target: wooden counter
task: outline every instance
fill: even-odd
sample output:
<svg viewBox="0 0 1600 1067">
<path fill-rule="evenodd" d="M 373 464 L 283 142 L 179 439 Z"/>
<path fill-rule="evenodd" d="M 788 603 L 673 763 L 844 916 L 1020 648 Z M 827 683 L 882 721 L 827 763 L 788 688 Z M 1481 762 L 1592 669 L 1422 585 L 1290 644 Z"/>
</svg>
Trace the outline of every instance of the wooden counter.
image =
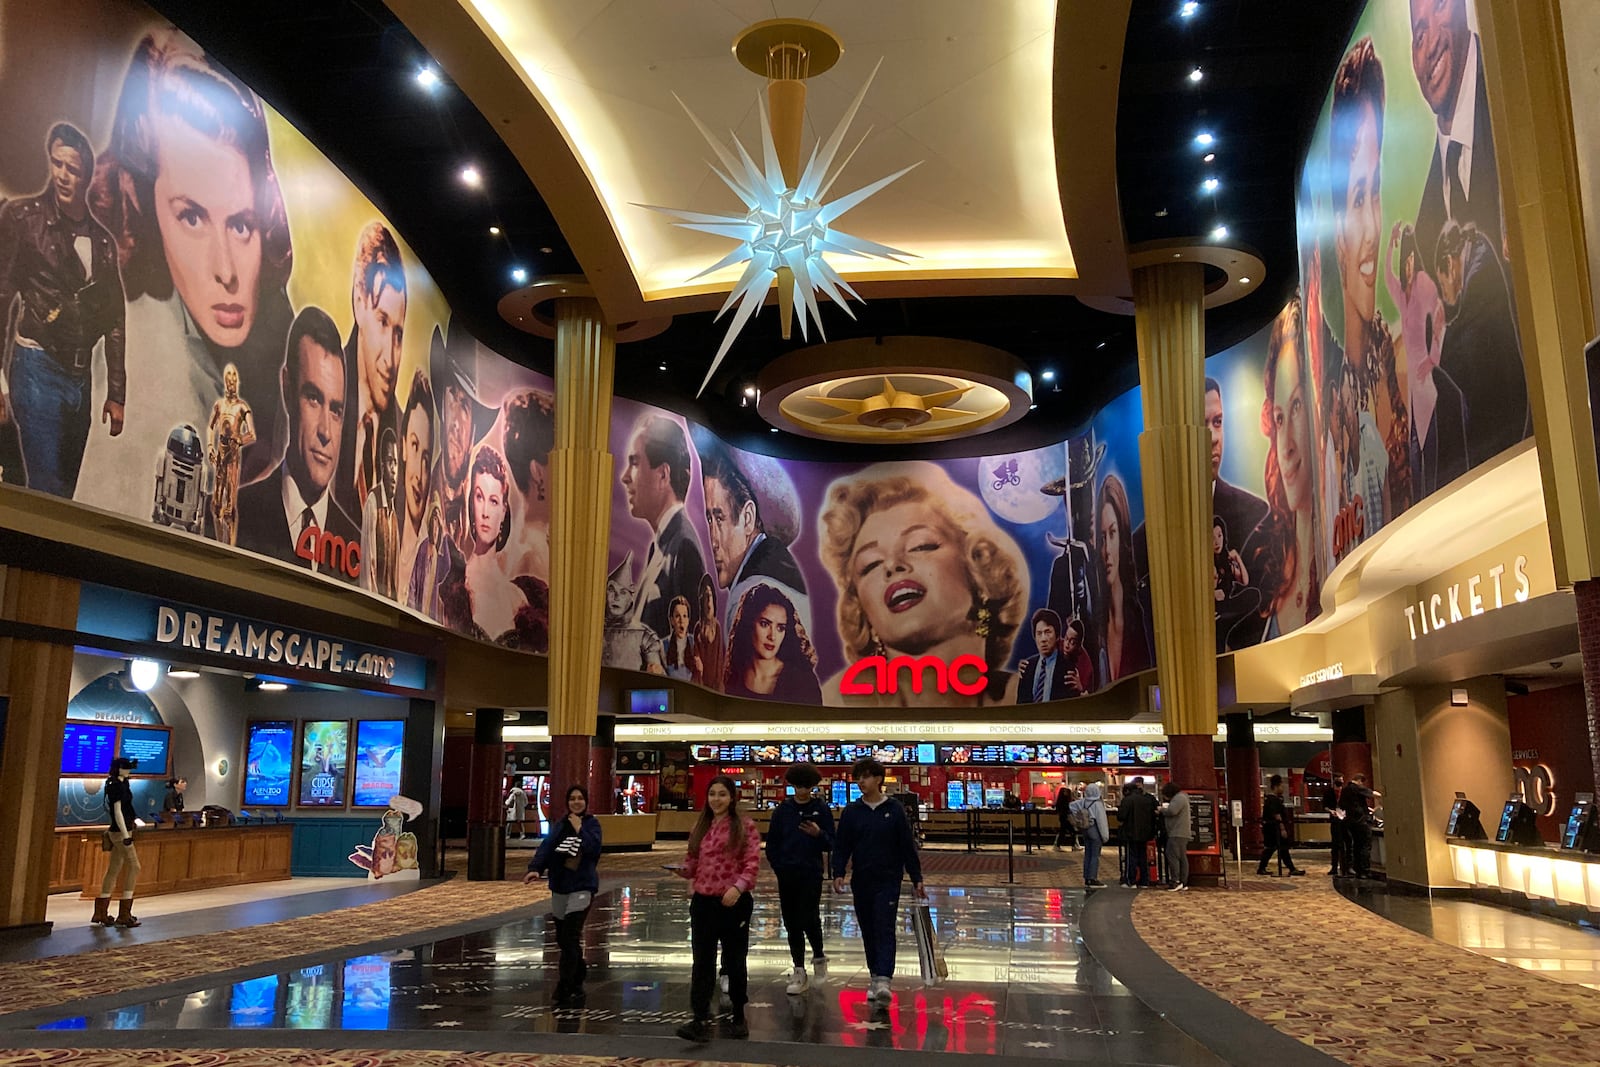
<svg viewBox="0 0 1600 1067">
<path fill-rule="evenodd" d="M 135 893 L 144 896 L 286 879 L 290 877 L 294 824 L 172 829 L 141 829 L 134 838 L 142 868 Z M 82 900 L 97 897 L 110 857 L 100 848 L 101 828 L 58 828 L 51 892 L 79 889 Z"/>
<path fill-rule="evenodd" d="M 616 814 L 596 816 L 601 826 L 604 851 L 647 851 L 652 848 L 657 834 L 657 814 Z"/>
</svg>

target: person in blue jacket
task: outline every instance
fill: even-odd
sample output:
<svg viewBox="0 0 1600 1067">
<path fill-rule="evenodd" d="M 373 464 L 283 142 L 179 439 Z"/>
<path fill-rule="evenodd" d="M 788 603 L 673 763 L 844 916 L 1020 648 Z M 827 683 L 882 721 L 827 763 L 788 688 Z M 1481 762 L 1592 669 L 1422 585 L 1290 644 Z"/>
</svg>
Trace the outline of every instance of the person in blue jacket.
<svg viewBox="0 0 1600 1067">
<path fill-rule="evenodd" d="M 880 762 L 870 758 L 857 761 L 852 772 L 862 796 L 846 808 L 839 822 L 832 859 L 835 892 L 844 893 L 846 868 L 850 868 L 854 907 L 863 938 L 870 976 L 869 999 L 876 1005 L 886 1007 L 892 999 L 891 986 L 895 965 L 897 919 L 901 884 L 908 871 L 919 898 L 925 895 L 922 872 L 911 827 L 903 806 L 890 800 L 882 791 L 885 772 Z"/>
<path fill-rule="evenodd" d="M 560 950 L 558 983 L 553 1000 L 559 1006 L 577 1006 L 583 1003 L 585 996 L 583 985 L 588 968 L 583 958 L 582 932 L 594 894 L 599 889 L 597 866 L 602 847 L 602 831 L 598 820 L 588 812 L 588 795 L 584 786 L 573 784 L 566 792 L 567 815 L 553 824 L 530 861 L 523 883 L 530 884 L 548 872 L 557 942 Z"/>
<path fill-rule="evenodd" d="M 826 872 L 824 857 L 833 847 L 834 821 L 830 807 L 813 791 L 820 781 L 820 773 L 810 764 L 797 764 L 786 771 L 785 780 L 795 791 L 773 811 L 765 843 L 768 862 L 777 877 L 781 912 L 794 968 L 785 993 L 798 996 L 810 987 L 804 959 L 805 942 L 810 939 L 814 961 L 825 961 L 820 910 L 822 887 Z"/>
</svg>

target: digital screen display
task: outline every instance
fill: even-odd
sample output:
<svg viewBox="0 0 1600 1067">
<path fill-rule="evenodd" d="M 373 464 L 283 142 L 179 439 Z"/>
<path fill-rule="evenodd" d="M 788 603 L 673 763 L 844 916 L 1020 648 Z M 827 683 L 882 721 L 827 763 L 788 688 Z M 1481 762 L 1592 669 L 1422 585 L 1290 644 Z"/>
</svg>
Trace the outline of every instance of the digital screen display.
<svg viewBox="0 0 1600 1067">
<path fill-rule="evenodd" d="M 860 798 L 861 794 L 860 786 L 852 782 L 848 787 L 848 799 L 852 802 Z"/>
<path fill-rule="evenodd" d="M 1591 802 L 1587 801 L 1580 801 L 1573 806 L 1563 830 L 1562 837 L 1562 847 L 1569 850 L 1581 848 L 1583 843 L 1580 839 L 1587 821 Z"/>
<path fill-rule="evenodd" d="M 1458 832 L 1458 825 L 1466 802 L 1465 798 L 1459 797 L 1454 800 L 1450 812 L 1447 827 L 1447 836 L 1456 836 Z"/>
<path fill-rule="evenodd" d="M 291 800 L 291 783 L 294 763 L 295 724 L 287 721 L 257 721 L 249 723 L 243 789 L 243 805 L 251 806 L 287 807 Z"/>
<path fill-rule="evenodd" d="M 164 776 L 168 774 L 171 734 L 167 729 L 125 726 L 121 728 L 118 744 L 118 755 L 136 760 L 138 765 L 135 771 L 137 775 Z"/>
<path fill-rule="evenodd" d="M 116 750 L 117 727 L 73 721 L 68 721 L 65 726 L 60 775 L 67 777 L 78 776 L 82 777 L 107 775 Z"/>
<path fill-rule="evenodd" d="M 916 745 L 915 762 L 920 765 L 930 765 L 936 763 L 936 746 L 930 743 L 921 743 Z"/>
<path fill-rule="evenodd" d="M 345 962 L 343 972 L 343 994 L 340 1017 L 340 1028 L 346 1030 L 383 1030 L 388 1028 L 391 999 L 390 967 L 388 961 L 379 956 L 371 955 L 351 959 Z"/>
<path fill-rule="evenodd" d="M 391 798 L 401 792 L 401 770 L 405 721 L 401 720 L 359 720 L 356 725 L 356 750 L 354 762 L 353 807 L 387 807 Z"/>
<path fill-rule="evenodd" d="M 958 781 L 951 781 L 946 783 L 946 805 L 951 810 L 965 810 L 965 783 Z"/>
<path fill-rule="evenodd" d="M 984 805 L 983 801 L 984 797 L 983 785 L 981 782 L 969 781 L 966 785 L 966 806 L 971 809 L 981 809 Z"/>
<path fill-rule="evenodd" d="M 811 747 L 811 756 L 812 762 L 822 764 L 837 764 L 842 762 L 839 744 L 817 744 L 813 743 Z"/>
<path fill-rule="evenodd" d="M 1121 745 L 1113 743 L 1102 744 L 1100 762 L 1107 765 L 1118 765 L 1121 761 Z"/>
<path fill-rule="evenodd" d="M 627 710 L 630 714 L 645 715 L 668 714 L 671 707 L 671 691 L 666 689 L 627 690 Z"/>
<path fill-rule="evenodd" d="M 781 756 L 782 746 L 774 744 L 770 745 L 756 744 L 750 746 L 750 761 L 762 764 L 775 764 L 783 762 Z"/>
<path fill-rule="evenodd" d="M 301 746 L 298 804 L 303 807 L 345 807 L 345 801 L 348 758 L 349 722 L 344 720 L 331 721 L 310 721 L 305 723 Z"/>
<path fill-rule="evenodd" d="M 276 996 L 279 982 L 278 976 L 270 975 L 234 984 L 231 988 L 229 1007 L 229 1026 L 234 1029 L 251 1028 L 271 1028 L 275 1021 Z"/>
<path fill-rule="evenodd" d="M 335 983 L 325 964 L 296 970 L 288 975 L 285 1014 L 285 1025 L 292 1029 L 327 1029 L 331 1025 Z"/>
<path fill-rule="evenodd" d="M 835 807 L 844 807 L 849 801 L 849 788 L 847 782 L 840 780 L 836 780 L 831 783 L 830 797 L 831 805 Z"/>
<path fill-rule="evenodd" d="M 1505 805 L 1503 809 L 1496 835 L 1496 842 L 1506 843 L 1509 839 L 1510 827 L 1513 818 L 1521 802 L 1517 800 L 1510 800 Z"/>
<path fill-rule="evenodd" d="M 985 806 L 989 807 L 998 808 L 1003 805 L 1005 792 L 1002 788 L 994 787 L 989 787 L 984 790 L 984 798 Z"/>
<path fill-rule="evenodd" d="M 720 748 L 714 744 L 692 744 L 690 748 L 691 760 L 698 762 L 714 762 L 718 759 Z"/>
<path fill-rule="evenodd" d="M 752 747 L 747 744 L 736 744 L 719 746 L 719 760 L 726 763 L 731 762 L 740 763 L 749 762 L 752 758 Z"/>
<path fill-rule="evenodd" d="M 1006 763 L 1029 763 L 1034 762 L 1035 748 L 1031 745 L 1006 745 Z"/>
</svg>

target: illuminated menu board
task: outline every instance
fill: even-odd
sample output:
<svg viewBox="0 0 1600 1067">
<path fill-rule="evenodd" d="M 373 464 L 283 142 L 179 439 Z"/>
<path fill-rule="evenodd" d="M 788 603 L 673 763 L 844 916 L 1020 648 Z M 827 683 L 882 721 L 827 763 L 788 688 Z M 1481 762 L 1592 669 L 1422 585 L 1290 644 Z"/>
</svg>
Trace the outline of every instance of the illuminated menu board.
<svg viewBox="0 0 1600 1067">
<path fill-rule="evenodd" d="M 75 776 L 86 777 L 107 775 L 115 752 L 117 728 L 113 726 L 68 721 L 65 726 L 60 775 L 68 777 Z"/>
<path fill-rule="evenodd" d="M 1006 746 L 995 744 L 967 744 L 963 745 L 939 745 L 939 757 L 941 763 L 960 765 L 1003 765 L 1007 763 Z"/>
<path fill-rule="evenodd" d="M 118 744 L 118 755 L 137 761 L 136 775 L 164 776 L 168 774 L 171 734 L 168 729 L 126 726 L 121 728 Z"/>
<path fill-rule="evenodd" d="M 1161 766 L 1167 763 L 1169 746 L 1164 742 L 1142 744 L 1109 742 L 1102 743 L 999 744 L 974 744 L 938 745 L 938 759 L 943 764 L 984 766 L 997 765 L 1116 766 Z"/>
</svg>

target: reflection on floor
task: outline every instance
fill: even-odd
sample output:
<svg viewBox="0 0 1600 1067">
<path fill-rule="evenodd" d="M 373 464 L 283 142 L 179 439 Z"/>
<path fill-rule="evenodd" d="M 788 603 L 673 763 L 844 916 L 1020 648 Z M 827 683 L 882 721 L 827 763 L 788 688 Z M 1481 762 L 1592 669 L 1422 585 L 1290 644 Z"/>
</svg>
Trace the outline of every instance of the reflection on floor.
<svg viewBox="0 0 1600 1067">
<path fill-rule="evenodd" d="M 143 897 L 137 901 L 137 913 L 142 920 L 217 907 L 232 907 L 240 904 L 371 885 L 371 881 L 364 876 L 359 878 L 300 877 L 285 880 Z M 86 925 L 93 911 L 93 900 L 82 900 L 77 892 L 52 895 L 48 900 L 46 920 L 63 926 Z"/>
<path fill-rule="evenodd" d="M 1350 899 L 1392 922 L 1445 943 L 1558 980 L 1600 990 L 1600 929 L 1474 901 L 1397 895 L 1366 889 L 1346 890 Z"/>
<path fill-rule="evenodd" d="M 790 962 L 773 898 L 762 899 L 752 925 L 750 1029 L 754 1041 L 1087 1060 L 1115 1064 L 1215 1065 L 1221 1062 L 1132 996 L 1085 951 L 1077 932 L 1081 892 L 996 889 L 937 890 L 932 910 L 951 976 L 935 988 L 921 984 L 906 910 L 895 999 L 886 1010 L 873 1010 L 866 1002 L 866 977 L 853 913 L 844 897 L 825 900 L 825 926 L 830 959 L 817 967 L 810 993 L 792 998 L 782 992 Z M 688 1017 L 688 918 L 681 882 L 648 880 L 616 891 L 597 905 L 588 925 L 589 996 L 582 1009 L 554 1009 L 548 1004 L 555 980 L 556 948 L 543 916 L 394 953 L 353 958 L 49 1024 L 46 1029 L 193 1030 L 224 1029 L 479 1031 L 489 1048 L 518 1032 L 662 1036 Z M 734 1059 L 724 1042 L 717 1053 Z"/>
</svg>

